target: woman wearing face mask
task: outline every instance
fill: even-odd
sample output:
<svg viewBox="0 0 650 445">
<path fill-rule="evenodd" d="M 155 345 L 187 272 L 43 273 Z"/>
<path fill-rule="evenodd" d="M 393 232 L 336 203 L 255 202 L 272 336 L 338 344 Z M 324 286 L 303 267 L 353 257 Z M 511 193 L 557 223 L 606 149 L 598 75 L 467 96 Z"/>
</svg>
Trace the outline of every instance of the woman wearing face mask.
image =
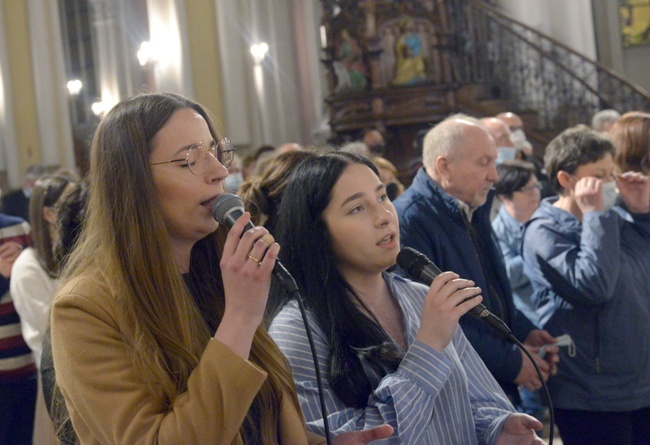
<svg viewBox="0 0 650 445">
<path fill-rule="evenodd" d="M 565 130 L 546 148 L 546 168 L 559 197 L 545 199 L 533 216 L 524 235 L 523 254 L 526 272 L 533 286 L 540 326 L 555 336 L 569 333 L 575 345 L 575 356 L 568 356 L 566 348 L 561 348 L 557 374 L 548 384 L 556 411 L 556 419 L 564 444 L 614 444 L 628 445 L 646 443 L 650 434 L 650 315 L 650 287 L 648 277 L 650 267 L 650 178 L 639 173 L 628 173 L 616 177 L 612 143 L 584 126 Z M 622 206 L 611 208 L 616 200 L 616 186 L 620 192 Z"/>
</svg>

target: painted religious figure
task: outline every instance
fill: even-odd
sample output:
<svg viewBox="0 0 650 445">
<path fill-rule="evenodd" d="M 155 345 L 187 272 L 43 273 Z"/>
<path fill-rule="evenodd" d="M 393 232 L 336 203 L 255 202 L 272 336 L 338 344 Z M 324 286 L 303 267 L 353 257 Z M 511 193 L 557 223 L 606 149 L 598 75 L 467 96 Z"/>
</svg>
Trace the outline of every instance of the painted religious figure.
<svg viewBox="0 0 650 445">
<path fill-rule="evenodd" d="M 368 70 L 364 62 L 362 49 L 357 41 L 352 37 L 348 31 L 344 29 L 340 33 L 341 40 L 337 52 L 337 59 L 334 63 L 334 68 L 337 79 L 335 90 L 340 91 L 352 90 L 353 91 L 362 91 L 367 89 L 368 83 Z"/>
<path fill-rule="evenodd" d="M 399 23 L 400 34 L 395 44 L 396 66 L 395 76 L 391 83 L 396 86 L 407 86 L 421 83 L 426 81 L 425 67 L 424 60 L 422 53 L 422 43 L 420 37 L 416 31 L 413 19 L 408 16 L 404 16 Z"/>
</svg>

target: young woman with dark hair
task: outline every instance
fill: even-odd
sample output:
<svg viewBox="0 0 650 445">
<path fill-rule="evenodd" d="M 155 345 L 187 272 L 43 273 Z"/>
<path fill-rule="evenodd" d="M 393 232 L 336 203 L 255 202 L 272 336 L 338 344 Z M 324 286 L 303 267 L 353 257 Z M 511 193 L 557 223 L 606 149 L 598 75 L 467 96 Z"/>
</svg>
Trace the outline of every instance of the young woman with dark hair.
<svg viewBox="0 0 650 445">
<path fill-rule="evenodd" d="M 541 423 L 529 416 L 515 413 L 507 398 L 467 340 L 458 325 L 459 318 L 482 300 L 473 282 L 461 279 L 453 272 L 443 272 L 429 288 L 384 271 L 395 263 L 400 244 L 397 215 L 372 162 L 358 155 L 336 152 L 304 160 L 297 168 L 284 192 L 278 225 L 278 235 L 283 245 L 283 262 L 296 279 L 305 301 L 323 376 L 329 423 L 334 434 L 389 423 L 395 428 L 395 434 L 387 443 L 423 444 L 540 443 L 532 430 L 541 428 Z M 309 429 L 318 432 L 323 430 L 314 370 L 301 316 L 295 302 L 289 302 L 273 321 L 269 332 L 289 360 Z"/>
<path fill-rule="evenodd" d="M 80 443 L 289 444 L 321 443 L 324 439 L 307 435 L 288 364 L 262 325 L 271 278 L 279 246 L 267 242 L 268 231 L 260 226 L 245 231 L 250 215 L 241 216 L 226 235 L 212 216 L 212 204 L 222 192 L 228 164 L 234 151 L 228 140 L 218 136 L 205 110 L 195 102 L 174 94 L 145 94 L 122 101 L 109 111 L 97 128 L 92 145 L 88 212 L 79 242 L 68 259 L 52 312 L 51 338 L 56 377 Z M 390 433 L 390 427 L 345 436 L 339 443 L 363 443 Z"/>
</svg>

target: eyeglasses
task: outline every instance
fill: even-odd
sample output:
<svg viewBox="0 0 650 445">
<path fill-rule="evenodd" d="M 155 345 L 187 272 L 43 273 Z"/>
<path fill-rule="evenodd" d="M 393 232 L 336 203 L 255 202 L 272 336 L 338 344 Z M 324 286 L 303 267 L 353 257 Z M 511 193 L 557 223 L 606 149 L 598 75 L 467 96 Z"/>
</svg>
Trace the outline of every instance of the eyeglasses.
<svg viewBox="0 0 650 445">
<path fill-rule="evenodd" d="M 523 187 L 515 191 L 523 192 L 521 193 L 531 194 L 535 192 L 536 191 L 541 191 L 542 187 L 541 183 L 537 183 L 535 184 L 527 187 Z"/>
<path fill-rule="evenodd" d="M 187 162 L 185 164 L 194 175 L 201 175 L 206 172 L 209 166 L 210 156 L 218 161 L 222 165 L 227 168 L 232 162 L 236 150 L 228 138 L 223 138 L 216 143 L 213 141 L 207 149 L 202 143 L 194 144 L 188 148 L 186 157 L 183 158 L 149 164 L 151 166 L 176 162 Z"/>
</svg>

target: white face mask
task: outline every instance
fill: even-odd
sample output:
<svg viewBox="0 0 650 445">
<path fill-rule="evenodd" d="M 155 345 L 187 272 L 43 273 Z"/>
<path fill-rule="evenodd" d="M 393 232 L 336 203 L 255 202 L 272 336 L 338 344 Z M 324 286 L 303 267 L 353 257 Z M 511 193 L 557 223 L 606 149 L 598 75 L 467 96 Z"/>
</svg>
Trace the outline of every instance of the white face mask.
<svg viewBox="0 0 650 445">
<path fill-rule="evenodd" d="M 523 130 L 521 129 L 517 129 L 510 134 L 510 139 L 516 148 L 522 149 L 524 146 L 527 139 Z"/>
<path fill-rule="evenodd" d="M 616 188 L 616 181 L 610 181 L 612 182 L 602 183 L 602 193 L 605 210 L 611 209 L 615 204 L 618 194 Z"/>
<path fill-rule="evenodd" d="M 224 182 L 224 187 L 226 192 L 235 193 L 237 192 L 239 187 L 243 181 L 243 177 L 241 172 L 237 172 L 235 173 L 229 174 L 226 178 Z"/>
</svg>

